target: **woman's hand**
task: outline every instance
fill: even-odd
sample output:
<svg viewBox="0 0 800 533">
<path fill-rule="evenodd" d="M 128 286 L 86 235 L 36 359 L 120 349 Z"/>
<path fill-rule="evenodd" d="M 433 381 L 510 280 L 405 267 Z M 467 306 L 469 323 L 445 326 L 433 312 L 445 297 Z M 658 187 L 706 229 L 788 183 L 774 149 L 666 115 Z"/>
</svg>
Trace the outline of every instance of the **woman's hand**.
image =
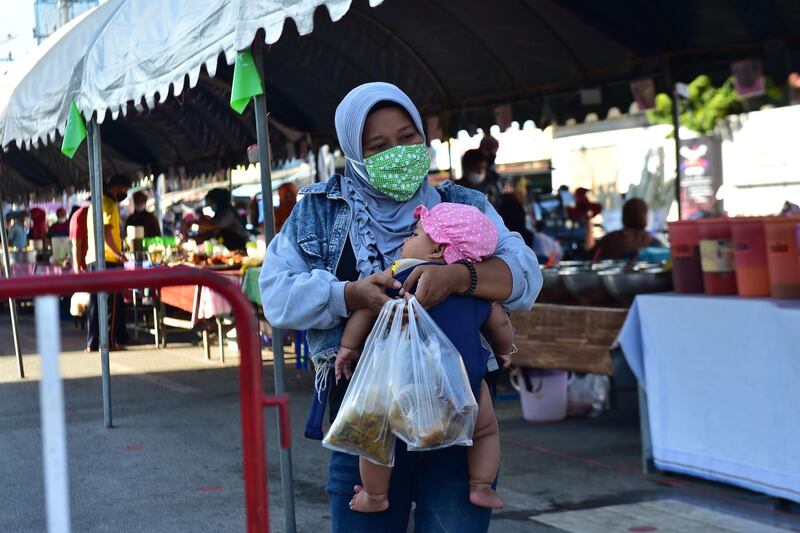
<svg viewBox="0 0 800 533">
<path fill-rule="evenodd" d="M 352 311 L 363 308 L 368 309 L 377 315 L 380 311 L 382 307 L 390 298 L 386 294 L 386 289 L 400 289 L 402 285 L 391 277 L 383 273 L 376 273 L 362 280 L 347 283 L 345 287 L 345 302 L 348 310 Z"/>
<path fill-rule="evenodd" d="M 462 293 L 469 289 L 471 279 L 470 272 L 465 266 L 458 264 L 452 264 L 443 266 L 435 265 L 424 265 L 415 268 L 405 281 L 401 294 L 406 295 L 412 293 L 423 307 L 427 309 L 436 306 L 453 293 Z"/>
</svg>

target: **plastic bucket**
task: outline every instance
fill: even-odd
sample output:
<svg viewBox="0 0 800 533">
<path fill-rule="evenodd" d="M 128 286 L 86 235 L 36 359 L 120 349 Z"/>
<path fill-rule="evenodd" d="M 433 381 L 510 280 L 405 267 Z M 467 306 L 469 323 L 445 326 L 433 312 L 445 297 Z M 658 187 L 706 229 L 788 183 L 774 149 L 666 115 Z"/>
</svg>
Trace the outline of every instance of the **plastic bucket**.
<svg viewBox="0 0 800 533">
<path fill-rule="evenodd" d="M 754 217 L 746 218 L 731 219 L 735 269 L 738 295 L 748 297 L 758 297 L 769 296 L 771 292 L 768 265 L 765 233 L 763 219 Z"/>
<path fill-rule="evenodd" d="M 767 251 L 768 267 L 770 279 L 772 296 L 776 298 L 800 298 L 800 255 L 798 251 L 798 242 L 797 227 L 800 222 L 800 217 L 793 216 L 791 217 L 768 217 L 764 221 Z"/>
<path fill-rule="evenodd" d="M 511 375 L 511 384 L 520 394 L 523 418 L 527 421 L 534 422 L 553 422 L 563 420 L 567 414 L 567 389 L 568 373 L 560 370 L 546 370 L 521 367 L 514 370 Z"/>
<path fill-rule="evenodd" d="M 737 293 L 737 288 L 733 249 L 731 223 L 729 218 L 714 218 L 698 220 L 698 228 L 701 262 L 703 277 L 704 290 L 707 295 L 731 295 Z"/>
<path fill-rule="evenodd" d="M 700 257 L 698 227 L 696 221 L 680 221 L 668 223 L 670 243 L 670 248 L 672 259 L 672 274 L 674 290 L 678 293 L 704 293 L 703 278 Z"/>
</svg>

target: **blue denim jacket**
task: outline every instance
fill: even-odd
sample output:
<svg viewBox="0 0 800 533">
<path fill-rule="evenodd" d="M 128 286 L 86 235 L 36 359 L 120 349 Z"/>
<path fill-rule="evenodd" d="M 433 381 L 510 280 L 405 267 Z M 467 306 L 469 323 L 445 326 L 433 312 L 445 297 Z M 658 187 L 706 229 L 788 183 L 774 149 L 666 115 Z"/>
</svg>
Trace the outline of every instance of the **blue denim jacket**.
<svg viewBox="0 0 800 533">
<path fill-rule="evenodd" d="M 305 196 L 296 206 L 280 232 L 269 245 L 259 281 L 265 317 L 274 328 L 308 330 L 307 336 L 314 362 L 317 369 L 318 388 L 339 347 L 344 326 L 349 314 L 345 305 L 344 290 L 346 283 L 338 280 L 335 274 L 347 238 L 352 216 L 351 208 L 341 195 L 340 176 L 334 175 L 327 182 L 312 184 L 299 192 Z M 495 256 L 506 262 L 512 272 L 513 286 L 511 296 L 503 305 L 510 311 L 526 311 L 531 309 L 542 285 L 542 275 L 535 255 L 518 234 L 509 231 L 498 214 L 482 193 L 465 188 L 446 180 L 438 189 L 444 201 L 472 205 L 484 212 L 497 226 L 500 235 Z"/>
</svg>

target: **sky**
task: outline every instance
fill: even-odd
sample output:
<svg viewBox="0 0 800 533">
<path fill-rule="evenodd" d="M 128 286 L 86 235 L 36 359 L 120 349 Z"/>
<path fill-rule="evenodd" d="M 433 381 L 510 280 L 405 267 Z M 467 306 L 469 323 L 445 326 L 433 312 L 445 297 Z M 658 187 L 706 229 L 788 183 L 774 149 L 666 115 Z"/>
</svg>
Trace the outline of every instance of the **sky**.
<svg viewBox="0 0 800 533">
<path fill-rule="evenodd" d="M 0 19 L 0 59 L 6 60 L 10 51 L 14 59 L 19 58 L 36 46 L 36 40 L 33 36 L 33 29 L 35 25 L 34 0 L 0 0 L 0 11 L 2 15 Z M 12 39 L 7 38 L 11 33 Z"/>
<path fill-rule="evenodd" d="M 9 51 L 13 59 L 18 59 L 37 46 L 33 31 L 35 24 L 34 0 L 0 0 L 0 71 L 4 70 L 3 65 L 7 65 Z M 99 1 L 104 4 L 105 0 Z"/>
</svg>

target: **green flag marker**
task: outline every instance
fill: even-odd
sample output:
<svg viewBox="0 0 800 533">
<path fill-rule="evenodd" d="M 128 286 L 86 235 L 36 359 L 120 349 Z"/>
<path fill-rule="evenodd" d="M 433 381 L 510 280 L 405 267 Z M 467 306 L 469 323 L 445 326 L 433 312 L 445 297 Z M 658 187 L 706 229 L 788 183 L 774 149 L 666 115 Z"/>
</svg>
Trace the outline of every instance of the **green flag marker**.
<svg viewBox="0 0 800 533">
<path fill-rule="evenodd" d="M 75 103 L 73 101 L 71 105 L 61 149 L 62 153 L 66 156 L 71 159 L 87 135 L 85 123 Z"/>
<path fill-rule="evenodd" d="M 235 64 L 234 69 L 230 103 L 231 108 L 239 113 L 243 113 L 252 97 L 263 93 L 262 81 L 255 64 L 251 51 L 247 49 L 238 52 Z"/>
</svg>

